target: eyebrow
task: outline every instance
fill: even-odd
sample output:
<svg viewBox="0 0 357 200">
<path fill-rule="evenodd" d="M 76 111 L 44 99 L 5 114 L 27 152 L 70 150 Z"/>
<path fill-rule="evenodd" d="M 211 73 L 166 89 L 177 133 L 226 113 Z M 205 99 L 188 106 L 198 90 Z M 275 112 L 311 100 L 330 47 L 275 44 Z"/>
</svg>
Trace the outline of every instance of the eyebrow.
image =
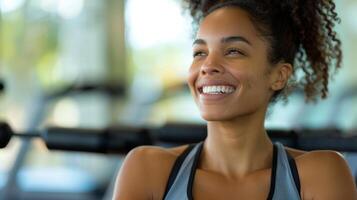
<svg viewBox="0 0 357 200">
<path fill-rule="evenodd" d="M 248 40 L 245 38 L 241 36 L 228 36 L 230 37 L 225 37 L 221 39 L 221 43 L 225 43 L 238 42 L 243 42 L 249 44 L 251 47 L 252 45 L 252 43 Z M 197 44 L 198 45 L 205 45 L 207 44 L 205 40 L 201 39 L 196 39 L 193 43 L 193 45 Z"/>
<path fill-rule="evenodd" d="M 232 36 L 228 37 L 222 38 L 221 43 L 225 43 L 236 42 L 244 42 L 252 46 L 251 42 L 245 38 L 241 36 Z"/>
<path fill-rule="evenodd" d="M 202 39 L 195 39 L 192 45 L 197 45 L 195 44 L 200 45 L 205 45 L 206 43 L 206 41 Z"/>
</svg>

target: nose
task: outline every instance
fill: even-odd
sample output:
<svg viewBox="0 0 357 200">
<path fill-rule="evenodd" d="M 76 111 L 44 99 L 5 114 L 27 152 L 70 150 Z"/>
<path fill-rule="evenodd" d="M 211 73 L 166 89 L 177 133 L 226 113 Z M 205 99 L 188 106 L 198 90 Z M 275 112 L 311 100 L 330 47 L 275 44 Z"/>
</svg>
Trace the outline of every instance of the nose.
<svg viewBox="0 0 357 200">
<path fill-rule="evenodd" d="M 219 61 L 219 59 L 212 55 L 211 56 L 207 56 L 204 63 L 202 64 L 201 69 L 201 74 L 204 75 L 210 75 L 222 73 L 224 72 L 224 68 L 223 67 Z"/>
</svg>

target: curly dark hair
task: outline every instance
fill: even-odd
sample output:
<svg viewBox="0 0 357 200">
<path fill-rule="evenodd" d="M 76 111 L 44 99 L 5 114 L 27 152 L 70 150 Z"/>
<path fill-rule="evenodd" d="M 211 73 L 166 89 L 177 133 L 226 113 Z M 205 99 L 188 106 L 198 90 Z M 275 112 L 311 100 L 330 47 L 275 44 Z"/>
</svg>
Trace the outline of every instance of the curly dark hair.
<svg viewBox="0 0 357 200">
<path fill-rule="evenodd" d="M 290 91 L 295 88 L 300 88 L 304 90 L 306 101 L 316 101 L 318 97 L 325 99 L 328 93 L 328 85 L 331 71 L 336 72 L 336 69 L 340 68 L 342 59 L 341 43 L 334 29 L 336 22 L 340 24 L 340 19 L 336 14 L 334 0 L 184 0 L 194 20 L 194 22 L 197 26 L 203 18 L 215 10 L 223 7 L 232 6 L 236 6 L 248 12 L 253 23 L 262 36 L 270 43 L 268 58 L 271 63 L 276 63 L 283 61 L 294 65 L 294 72 L 286 87 L 273 95 L 271 101 L 274 102 L 280 97 L 286 100 Z M 302 71 L 303 77 L 297 78 L 297 69 Z"/>
</svg>

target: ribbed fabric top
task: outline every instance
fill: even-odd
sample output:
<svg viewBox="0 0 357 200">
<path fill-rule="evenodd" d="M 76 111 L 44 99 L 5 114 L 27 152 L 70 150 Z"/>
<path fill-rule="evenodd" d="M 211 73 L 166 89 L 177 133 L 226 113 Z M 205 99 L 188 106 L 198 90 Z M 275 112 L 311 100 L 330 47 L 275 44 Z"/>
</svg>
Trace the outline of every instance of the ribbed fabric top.
<svg viewBox="0 0 357 200">
<path fill-rule="evenodd" d="M 277 142 L 274 145 L 272 167 L 270 190 L 268 195 L 267 200 L 300 200 L 300 183 L 295 161 L 286 151 L 284 147 L 281 143 Z M 192 144 L 179 156 L 174 165 L 171 172 L 163 199 L 166 200 L 193 200 L 192 192 L 193 182 L 199 159 L 203 146 L 203 142 Z"/>
</svg>

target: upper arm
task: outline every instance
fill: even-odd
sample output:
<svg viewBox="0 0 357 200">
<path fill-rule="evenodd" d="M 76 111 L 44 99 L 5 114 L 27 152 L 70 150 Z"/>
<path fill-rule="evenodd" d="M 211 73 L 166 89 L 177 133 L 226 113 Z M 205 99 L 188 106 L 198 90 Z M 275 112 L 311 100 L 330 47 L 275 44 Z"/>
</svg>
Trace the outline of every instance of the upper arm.
<svg viewBox="0 0 357 200">
<path fill-rule="evenodd" d="M 357 193 L 356 186 L 353 179 L 351 172 L 347 163 L 341 154 L 333 151 L 323 151 L 316 153 L 313 157 L 313 168 L 310 168 L 311 182 L 308 186 L 312 194 L 314 200 L 338 200 L 342 199 L 347 200 L 357 200 Z"/>
<path fill-rule="evenodd" d="M 149 147 L 139 147 L 130 151 L 125 158 L 123 163 L 117 176 L 116 183 L 113 200 L 126 200 L 130 199 L 145 200 L 151 199 L 152 194 L 150 188 L 150 182 L 151 178 L 149 177 L 150 173 L 148 172 L 149 168 L 148 155 Z"/>
</svg>

